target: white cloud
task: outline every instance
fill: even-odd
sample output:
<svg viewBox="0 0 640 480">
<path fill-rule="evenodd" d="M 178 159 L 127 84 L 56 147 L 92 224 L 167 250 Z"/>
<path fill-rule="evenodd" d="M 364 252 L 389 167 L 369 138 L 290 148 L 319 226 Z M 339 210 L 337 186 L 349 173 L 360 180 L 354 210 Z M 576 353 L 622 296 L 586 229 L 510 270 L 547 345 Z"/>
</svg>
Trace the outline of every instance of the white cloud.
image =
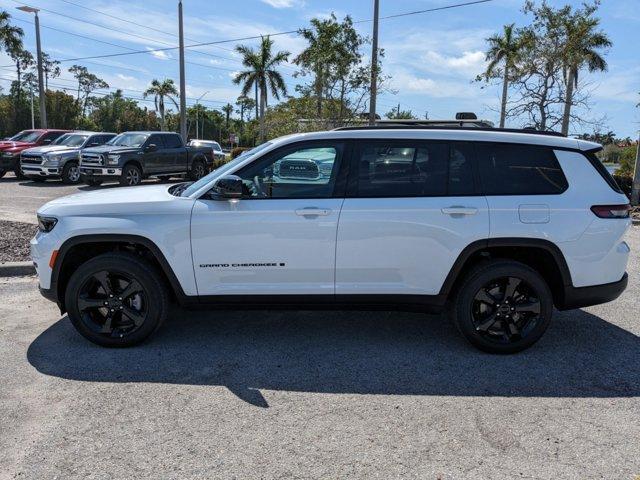
<svg viewBox="0 0 640 480">
<path fill-rule="evenodd" d="M 304 5 L 304 1 L 294 0 L 262 0 L 262 2 L 267 4 L 275 8 L 281 9 L 284 8 L 290 8 L 296 6 L 300 6 Z"/>
<path fill-rule="evenodd" d="M 452 55 L 444 55 L 436 51 L 427 51 L 422 57 L 425 63 L 420 66 L 426 70 L 447 74 L 454 72 L 458 72 L 471 77 L 479 73 L 484 69 L 485 59 L 485 53 L 481 51 L 477 50 L 475 51 L 464 51 L 460 56 Z"/>
<path fill-rule="evenodd" d="M 169 60 L 173 58 L 170 53 L 167 52 L 169 51 L 161 50 L 154 50 L 150 47 L 146 47 L 146 48 L 151 54 L 153 56 L 158 59 L 163 60 Z"/>
<path fill-rule="evenodd" d="M 124 81 L 130 82 L 136 79 L 134 78 L 136 77 L 129 76 L 122 74 L 117 74 L 117 78 L 118 78 Z"/>
<path fill-rule="evenodd" d="M 394 73 L 391 83 L 394 89 L 396 89 L 400 92 L 428 96 L 436 98 L 464 98 L 466 99 L 475 98 L 481 95 L 480 90 L 469 82 L 455 81 L 430 77 L 422 77 L 405 70 L 399 70 Z"/>
</svg>

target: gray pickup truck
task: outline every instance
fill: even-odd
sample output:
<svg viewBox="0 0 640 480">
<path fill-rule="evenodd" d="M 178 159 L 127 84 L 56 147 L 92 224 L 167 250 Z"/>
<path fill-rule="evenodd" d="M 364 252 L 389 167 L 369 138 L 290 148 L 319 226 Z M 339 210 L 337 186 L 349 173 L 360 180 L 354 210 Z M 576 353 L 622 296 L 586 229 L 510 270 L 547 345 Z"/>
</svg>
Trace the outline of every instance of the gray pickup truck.
<svg viewBox="0 0 640 480">
<path fill-rule="evenodd" d="M 210 147 L 185 146 L 180 135 L 170 132 L 142 132 L 128 132 L 120 134 L 103 146 L 85 149 L 81 152 L 80 174 L 83 181 L 90 185 L 99 185 L 106 181 L 116 181 L 125 186 L 136 186 L 145 178 L 154 177 L 165 179 L 174 176 L 186 176 L 193 180 L 197 180 L 209 172 L 213 164 L 213 155 Z"/>
</svg>

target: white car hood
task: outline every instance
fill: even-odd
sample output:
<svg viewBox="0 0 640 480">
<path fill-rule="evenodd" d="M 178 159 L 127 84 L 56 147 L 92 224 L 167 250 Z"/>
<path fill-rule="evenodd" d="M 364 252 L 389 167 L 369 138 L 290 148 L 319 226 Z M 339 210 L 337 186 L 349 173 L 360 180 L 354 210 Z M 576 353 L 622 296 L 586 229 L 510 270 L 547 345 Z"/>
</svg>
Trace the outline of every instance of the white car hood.
<svg viewBox="0 0 640 480">
<path fill-rule="evenodd" d="M 93 216 L 111 216 L 115 215 L 124 216 L 132 214 L 157 213 L 166 205 L 167 210 L 172 210 L 176 203 L 183 204 L 185 200 L 192 204 L 193 200 L 187 198 L 175 197 L 168 192 L 170 185 L 153 185 L 147 186 L 105 188 L 94 191 L 74 194 L 56 199 L 45 204 L 38 210 L 39 214 L 59 216 L 71 215 L 76 216 L 88 215 Z"/>
</svg>

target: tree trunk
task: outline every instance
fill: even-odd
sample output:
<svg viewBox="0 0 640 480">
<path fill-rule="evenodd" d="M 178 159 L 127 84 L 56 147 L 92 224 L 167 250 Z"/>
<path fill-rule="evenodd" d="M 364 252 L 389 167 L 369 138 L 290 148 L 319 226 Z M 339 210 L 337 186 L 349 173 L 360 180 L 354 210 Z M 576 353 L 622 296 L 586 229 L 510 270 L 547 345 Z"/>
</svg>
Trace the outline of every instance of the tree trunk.
<svg viewBox="0 0 640 480">
<path fill-rule="evenodd" d="M 500 128 L 505 128 L 506 112 L 507 101 L 508 89 L 508 81 L 509 83 L 508 75 L 509 71 L 508 68 L 508 64 L 505 64 L 505 68 L 503 81 L 502 94 L 501 105 L 500 124 Z"/>
<path fill-rule="evenodd" d="M 265 140 L 265 116 L 266 94 L 266 86 L 261 86 L 260 91 L 260 143 L 263 143 Z"/>
<path fill-rule="evenodd" d="M 571 109 L 572 105 L 574 89 L 575 84 L 576 72 L 572 66 L 569 70 L 568 75 L 566 89 L 564 109 L 562 123 L 562 128 L 561 133 L 568 136 L 569 130 Z"/>
<path fill-rule="evenodd" d="M 161 98 L 159 103 L 160 123 L 160 127 L 161 131 L 165 131 L 165 112 L 163 99 Z"/>
<path fill-rule="evenodd" d="M 320 119 L 322 115 L 323 80 L 322 70 L 322 66 L 318 65 L 316 68 L 316 77 L 315 82 L 316 98 L 317 106 L 316 104 L 318 118 Z"/>
<path fill-rule="evenodd" d="M 256 118 L 259 118 L 259 101 L 258 86 L 258 82 L 256 78 L 255 85 L 255 112 Z"/>
</svg>

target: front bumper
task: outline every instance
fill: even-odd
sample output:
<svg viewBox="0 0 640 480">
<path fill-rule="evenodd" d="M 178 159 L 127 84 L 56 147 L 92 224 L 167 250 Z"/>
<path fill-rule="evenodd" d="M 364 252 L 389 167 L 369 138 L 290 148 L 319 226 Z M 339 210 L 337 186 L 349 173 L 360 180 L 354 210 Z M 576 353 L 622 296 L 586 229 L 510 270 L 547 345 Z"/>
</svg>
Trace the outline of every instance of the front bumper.
<svg viewBox="0 0 640 480">
<path fill-rule="evenodd" d="M 116 167 L 89 167 L 80 165 L 80 173 L 82 177 L 99 179 L 101 177 L 111 178 L 116 177 L 120 177 L 122 174 L 122 168 Z"/>
<path fill-rule="evenodd" d="M 18 155 L 7 157 L 3 155 L 0 155 L 0 169 L 5 170 L 10 170 L 14 169 L 19 161 L 20 156 Z"/>
<path fill-rule="evenodd" d="M 21 169 L 23 174 L 28 177 L 59 177 L 61 169 L 58 167 L 51 167 L 25 164 L 21 164 Z"/>
<path fill-rule="evenodd" d="M 626 272 L 619 281 L 606 284 L 582 287 L 565 286 L 562 299 L 558 303 L 557 308 L 560 310 L 567 310 L 591 306 L 609 302 L 615 300 L 623 293 L 627 286 L 628 282 L 628 275 Z"/>
</svg>

